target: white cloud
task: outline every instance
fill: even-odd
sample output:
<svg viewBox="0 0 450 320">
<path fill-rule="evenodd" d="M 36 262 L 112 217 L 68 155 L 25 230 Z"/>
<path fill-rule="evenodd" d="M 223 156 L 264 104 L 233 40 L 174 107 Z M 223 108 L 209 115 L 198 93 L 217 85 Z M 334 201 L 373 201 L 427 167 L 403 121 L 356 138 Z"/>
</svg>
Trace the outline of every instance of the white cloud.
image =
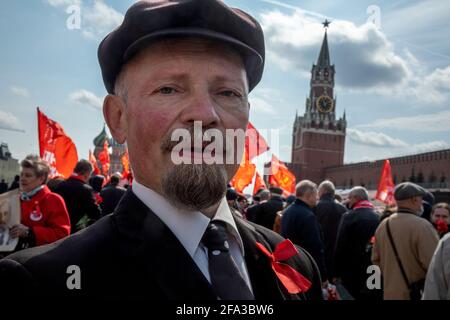
<svg viewBox="0 0 450 320">
<path fill-rule="evenodd" d="M 430 114 L 425 114 L 407 117 L 388 118 L 380 119 L 375 120 L 373 123 L 359 125 L 356 127 L 373 128 L 389 128 L 403 130 L 411 130 L 417 132 L 450 132 L 449 118 L 450 120 L 450 111 L 443 111 L 438 113 Z"/>
<path fill-rule="evenodd" d="M 368 157 L 372 159 L 380 159 L 386 157 L 392 157 L 408 155 L 440 150 L 449 148 L 448 143 L 442 140 L 433 141 L 415 144 L 410 144 L 400 139 L 395 138 L 380 132 L 365 132 L 355 129 L 349 128 L 347 131 L 347 136 L 351 141 L 360 145 L 371 147 L 375 147 L 379 150 L 373 155 Z"/>
<path fill-rule="evenodd" d="M 83 35 L 89 38 L 102 37 L 122 23 L 124 15 L 106 4 L 101 0 L 96 0 L 91 7 L 83 8 L 82 19 L 82 23 Z"/>
<path fill-rule="evenodd" d="M 415 96 L 419 100 L 425 102 L 429 102 L 438 104 L 443 103 L 449 100 L 450 96 L 450 66 L 444 68 L 439 68 L 435 69 L 432 73 L 424 77 L 417 77 L 415 80 L 415 85 L 410 87 L 408 91 L 411 95 Z"/>
<path fill-rule="evenodd" d="M 83 89 L 82 89 L 75 92 L 74 92 L 69 95 L 69 99 L 72 101 L 82 105 L 86 105 L 92 108 L 99 110 L 101 110 L 103 105 L 103 100 L 102 98 L 87 90 Z"/>
<path fill-rule="evenodd" d="M 400 86 L 405 82 L 411 72 L 405 59 L 396 54 L 392 45 L 381 31 L 377 30 L 373 23 L 367 23 L 358 27 L 350 21 L 334 20 L 328 31 L 328 38 L 331 58 L 337 69 L 336 77 L 337 83 L 341 86 L 353 89 L 392 90 L 393 87 Z M 319 19 L 308 16 L 302 10 L 297 10 L 290 15 L 275 11 L 261 14 L 261 20 L 267 42 L 268 56 L 285 69 L 292 69 L 305 76 L 309 77 L 311 64 L 316 61 L 323 38 L 324 31 Z"/>
<path fill-rule="evenodd" d="M 47 0 L 47 3 L 55 7 L 66 7 L 72 5 L 81 5 L 82 1 L 83 0 Z"/>
<path fill-rule="evenodd" d="M 15 117 L 12 113 L 6 112 L 0 110 L 0 129 L 24 132 L 24 130 L 20 128 L 20 125 L 19 121 L 16 116 Z"/>
<path fill-rule="evenodd" d="M 348 128 L 347 131 L 347 136 L 353 141 L 360 144 L 367 145 L 375 147 L 386 147 L 390 148 L 395 147 L 407 147 L 408 145 L 407 143 L 399 139 L 393 138 L 383 133 L 377 132 L 365 132 L 355 129 Z"/>
<path fill-rule="evenodd" d="M 94 0 L 91 6 L 83 4 L 82 0 L 46 0 L 50 5 L 61 8 L 65 10 L 70 5 L 78 5 L 81 9 L 81 31 L 83 36 L 89 39 L 96 40 L 103 37 L 123 22 L 124 15 L 105 3 L 104 0 Z"/>
<path fill-rule="evenodd" d="M 16 86 L 12 86 L 11 85 L 10 90 L 13 94 L 21 97 L 25 97 L 26 98 L 30 96 L 29 91 L 25 88 Z"/>
<path fill-rule="evenodd" d="M 267 99 L 260 96 L 254 96 L 249 99 L 250 107 L 250 111 L 253 113 L 262 113 L 270 115 L 274 115 L 276 114 L 275 107 Z"/>
<path fill-rule="evenodd" d="M 385 95 L 396 95 L 403 99 L 412 99 L 415 103 L 442 104 L 450 99 L 450 66 L 436 69 L 432 71 L 426 70 L 421 62 L 407 49 L 403 49 L 401 54 L 397 53 L 393 45 L 388 39 L 381 29 L 377 29 L 373 23 L 368 23 L 358 26 L 349 21 L 334 19 L 328 31 L 328 42 L 332 62 L 336 67 L 336 85 L 345 89 L 372 92 Z M 299 76 L 310 78 L 311 64 L 316 62 L 322 41 L 324 32 L 321 22 L 322 18 L 317 14 L 271 0 L 262 1 L 288 8 L 294 10 L 290 15 L 274 10 L 261 14 L 261 23 L 264 29 L 267 47 L 267 58 L 286 71 L 295 71 Z M 399 16 L 406 16 L 417 10 L 421 6 L 415 6 L 414 11 L 407 10 Z"/>
<path fill-rule="evenodd" d="M 428 44 L 442 41 L 442 35 L 450 34 L 450 26 L 448 23 L 450 6 L 450 2 L 445 0 L 432 1 L 408 1 L 396 4 L 393 10 L 382 10 L 381 26 L 388 33 L 398 38 L 412 40 L 420 46 L 423 50 L 427 51 Z M 405 23 L 409 26 L 405 29 Z"/>
<path fill-rule="evenodd" d="M 408 147 L 407 150 L 409 150 L 408 154 L 412 154 L 429 152 L 439 150 L 446 149 L 450 148 L 447 142 L 440 140 L 438 141 L 433 141 L 425 143 L 415 144 Z"/>
</svg>

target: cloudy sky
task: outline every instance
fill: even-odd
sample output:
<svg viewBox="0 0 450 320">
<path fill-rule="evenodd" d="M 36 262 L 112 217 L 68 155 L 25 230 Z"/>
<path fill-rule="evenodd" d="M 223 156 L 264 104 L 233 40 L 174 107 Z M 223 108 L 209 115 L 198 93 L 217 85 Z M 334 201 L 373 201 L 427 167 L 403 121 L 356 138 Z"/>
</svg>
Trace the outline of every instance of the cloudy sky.
<svg viewBox="0 0 450 320">
<path fill-rule="evenodd" d="M 345 158 L 347 163 L 449 148 L 450 142 L 450 41 L 450 2 L 446 0 L 421 1 L 391 0 L 378 1 L 374 7 L 373 1 L 314 0 L 225 0 L 228 4 L 239 7 L 249 12 L 259 20 L 265 32 L 267 51 L 266 69 L 262 82 L 251 94 L 251 120 L 258 129 L 279 129 L 278 156 L 285 161 L 290 161 L 291 132 L 296 111 L 303 115 L 306 96 L 309 91 L 309 72 L 318 55 L 323 37 L 322 21 L 326 18 L 332 21 L 328 34 L 331 58 L 336 68 L 337 115 L 346 111 L 348 122 Z M 16 0 L 0 2 L 0 35 L 2 42 L 0 65 L 0 142 L 7 142 L 15 158 L 21 159 L 30 152 L 38 153 L 36 110 L 37 105 L 51 118 L 59 122 L 77 145 L 79 157 L 87 157 L 89 149 L 93 148 L 92 139 L 102 130 L 103 122 L 101 107 L 105 93 L 96 54 L 97 47 L 104 35 L 120 23 L 127 8 L 133 0 Z M 73 4 L 77 5 L 81 12 L 80 29 L 67 28 L 67 21 L 73 11 Z M 270 131 L 266 131 L 270 141 Z"/>
</svg>

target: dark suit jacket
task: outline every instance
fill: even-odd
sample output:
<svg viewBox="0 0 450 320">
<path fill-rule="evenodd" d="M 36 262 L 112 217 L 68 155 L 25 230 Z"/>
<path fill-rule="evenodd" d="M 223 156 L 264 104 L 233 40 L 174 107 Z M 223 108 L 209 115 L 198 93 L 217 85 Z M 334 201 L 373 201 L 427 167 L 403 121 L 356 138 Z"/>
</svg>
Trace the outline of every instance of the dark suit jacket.
<svg viewBox="0 0 450 320">
<path fill-rule="evenodd" d="M 102 211 L 96 202 L 92 187 L 75 178 L 72 177 L 62 182 L 56 187 L 55 192 L 61 195 L 65 202 L 70 217 L 71 227 L 71 233 L 77 232 L 76 225 L 85 214 L 93 221 L 99 220 Z"/>
<path fill-rule="evenodd" d="M 334 264 L 335 276 L 342 278 L 344 285 L 354 297 L 359 298 L 363 292 L 368 292 L 366 283 L 368 276 L 367 271 L 367 267 L 372 264 L 371 259 L 370 241 L 374 234 L 379 224 L 380 218 L 372 208 L 359 208 L 350 211 L 343 216 L 341 224 L 339 228 L 335 252 Z M 380 290 L 371 290 L 375 292 Z"/>
<path fill-rule="evenodd" d="M 102 199 L 102 201 L 100 205 L 102 210 L 102 215 L 107 215 L 114 212 L 114 211 L 121 199 L 124 195 L 126 193 L 126 189 L 121 187 L 110 185 L 112 186 L 105 187 L 100 193 L 100 195 Z"/>
<path fill-rule="evenodd" d="M 276 195 L 271 197 L 268 201 L 254 206 L 248 209 L 247 210 L 247 217 L 249 217 L 249 220 L 267 228 L 273 231 L 273 227 L 276 217 L 276 213 L 283 210 L 283 202 L 281 196 Z"/>
<path fill-rule="evenodd" d="M 292 204 L 284 211 L 281 222 L 281 235 L 286 238 L 290 239 L 294 243 L 300 246 L 309 252 L 315 260 L 320 270 L 323 279 L 327 280 L 327 275 L 324 258 L 323 241 L 322 243 L 320 227 L 317 218 L 310 207 L 303 201 L 297 198 L 293 204 Z"/>
<path fill-rule="evenodd" d="M 348 211 L 346 207 L 335 201 L 334 196 L 326 194 L 322 196 L 314 211 L 316 215 L 322 231 L 323 240 L 325 257 L 325 262 L 329 279 L 334 276 L 332 268 L 333 264 L 334 252 L 339 224 L 344 213 Z"/>
<path fill-rule="evenodd" d="M 17 290 L 19 295 L 27 294 L 32 295 L 72 296 L 110 298 L 144 298 L 151 300 L 216 300 L 212 288 L 195 263 L 175 236 L 163 222 L 128 189 L 115 213 L 108 215 L 86 229 L 56 243 L 19 252 L 0 261 L 0 282 L 4 292 Z M 321 299 L 321 280 L 316 265 L 308 253 L 300 248 L 300 255 L 289 259 L 287 263 L 296 269 L 314 284 L 309 291 L 298 295 L 290 295 L 278 280 L 271 268 L 270 260 L 259 251 L 254 243 L 258 241 L 271 251 L 283 239 L 278 235 L 268 230 L 235 217 L 238 230 L 243 240 L 245 251 L 245 259 L 254 293 L 256 299 L 276 300 L 289 299 Z M 81 290 L 68 290 L 66 283 L 69 276 L 66 269 L 71 265 L 79 266 L 81 273 Z"/>
</svg>

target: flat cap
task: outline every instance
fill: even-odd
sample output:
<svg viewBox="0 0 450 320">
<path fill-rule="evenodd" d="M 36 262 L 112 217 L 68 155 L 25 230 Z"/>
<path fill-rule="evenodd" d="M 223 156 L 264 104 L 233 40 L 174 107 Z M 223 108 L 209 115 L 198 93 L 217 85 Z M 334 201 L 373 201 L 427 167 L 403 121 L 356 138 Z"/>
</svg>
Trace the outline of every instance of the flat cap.
<svg viewBox="0 0 450 320">
<path fill-rule="evenodd" d="M 235 49 L 243 58 L 249 84 L 250 92 L 261 79 L 263 73 L 265 54 L 264 36 L 260 24 L 250 15 L 238 9 L 229 7 L 222 0 L 148 0 L 137 2 L 128 9 L 121 25 L 105 37 L 100 44 L 98 50 L 98 57 L 106 90 L 110 93 L 114 93 L 114 87 L 116 79 L 123 65 L 127 62 L 138 52 L 156 40 L 180 37 L 198 37 L 216 40 L 229 45 Z"/>
<path fill-rule="evenodd" d="M 425 196 L 428 192 L 423 188 L 416 184 L 409 182 L 405 182 L 396 186 L 394 192 L 394 196 L 395 200 L 404 200 L 412 198 L 418 196 Z"/>
</svg>

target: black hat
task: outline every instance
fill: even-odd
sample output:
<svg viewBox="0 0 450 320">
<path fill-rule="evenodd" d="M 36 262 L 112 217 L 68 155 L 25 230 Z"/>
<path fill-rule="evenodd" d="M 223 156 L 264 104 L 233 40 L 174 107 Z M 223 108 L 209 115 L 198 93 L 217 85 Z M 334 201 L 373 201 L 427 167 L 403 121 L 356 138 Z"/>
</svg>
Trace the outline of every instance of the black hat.
<svg viewBox="0 0 450 320">
<path fill-rule="evenodd" d="M 427 191 L 423 188 L 416 184 L 409 182 L 405 182 L 396 186 L 394 192 L 394 196 L 395 200 L 399 201 L 409 199 L 418 196 L 424 197 L 427 193 Z"/>
<path fill-rule="evenodd" d="M 271 186 L 269 189 L 269 191 L 273 194 L 282 195 L 283 193 L 283 189 L 279 187 L 275 186 Z"/>
<path fill-rule="evenodd" d="M 104 83 L 108 93 L 114 93 L 114 87 L 117 76 L 120 72 L 123 65 L 127 62 L 139 51 L 156 40 L 172 37 L 200 37 L 224 42 L 237 50 L 243 58 L 249 84 L 250 92 L 261 79 L 264 67 L 265 49 L 263 32 L 261 26 L 253 17 L 238 9 L 229 7 L 222 0 L 149 0 L 137 2 L 128 9 L 121 25 L 105 37 L 100 44 L 98 50 L 98 56 Z"/>
</svg>

